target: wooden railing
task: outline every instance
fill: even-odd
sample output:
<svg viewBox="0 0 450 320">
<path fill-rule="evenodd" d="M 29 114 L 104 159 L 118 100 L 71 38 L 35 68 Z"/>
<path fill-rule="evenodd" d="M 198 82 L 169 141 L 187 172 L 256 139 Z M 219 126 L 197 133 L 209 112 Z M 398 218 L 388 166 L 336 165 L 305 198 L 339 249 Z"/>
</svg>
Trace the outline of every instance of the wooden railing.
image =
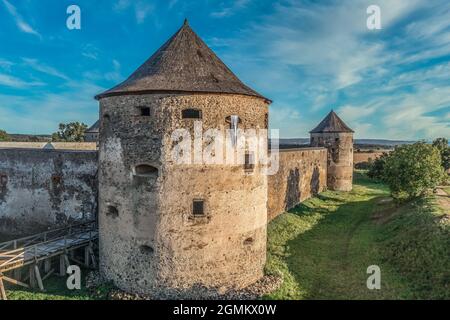
<svg viewBox="0 0 450 320">
<path fill-rule="evenodd" d="M 85 243 L 95 240 L 98 236 L 97 225 L 95 221 L 90 221 L 62 228 L 47 231 L 31 236 L 0 243 L 0 272 L 13 269 L 21 266 L 30 261 L 36 262 L 42 258 L 63 252 L 74 246 L 79 246 Z"/>
</svg>

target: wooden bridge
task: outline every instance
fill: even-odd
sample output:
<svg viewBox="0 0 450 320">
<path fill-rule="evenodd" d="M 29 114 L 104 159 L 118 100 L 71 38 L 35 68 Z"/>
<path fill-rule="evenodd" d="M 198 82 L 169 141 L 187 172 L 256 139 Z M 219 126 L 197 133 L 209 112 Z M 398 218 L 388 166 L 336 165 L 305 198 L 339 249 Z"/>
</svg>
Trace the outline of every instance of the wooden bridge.
<svg viewBox="0 0 450 320">
<path fill-rule="evenodd" d="M 91 221 L 41 233 L 35 235 L 6 242 L 0 244 L 0 299 L 7 300 L 4 284 L 6 282 L 28 288 L 34 288 L 38 286 L 40 290 L 45 291 L 43 281 L 51 275 L 59 268 L 59 276 L 65 276 L 67 268 L 70 264 L 82 265 L 89 267 L 96 267 L 97 263 L 93 248 L 98 236 L 97 222 Z M 28 271 L 25 277 L 22 280 L 22 270 Z M 83 250 L 82 258 L 76 255 L 76 254 Z"/>
</svg>

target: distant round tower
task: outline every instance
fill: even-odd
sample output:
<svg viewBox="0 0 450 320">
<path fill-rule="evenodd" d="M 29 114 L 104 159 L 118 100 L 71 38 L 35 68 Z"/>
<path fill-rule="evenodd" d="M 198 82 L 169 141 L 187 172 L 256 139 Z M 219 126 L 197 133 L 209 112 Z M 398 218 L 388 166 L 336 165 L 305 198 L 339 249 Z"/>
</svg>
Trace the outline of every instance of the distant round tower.
<svg viewBox="0 0 450 320">
<path fill-rule="evenodd" d="M 347 126 L 337 115 L 334 111 L 331 111 L 316 128 L 310 131 L 311 137 L 311 147 L 324 147 L 328 149 L 327 187 L 332 190 L 341 191 L 352 191 L 353 167 L 353 135 L 354 131 Z"/>
<path fill-rule="evenodd" d="M 202 120 L 203 132 L 211 128 L 224 130 L 230 128 L 230 118 L 239 119 L 235 122 L 242 129 L 266 129 L 269 101 L 242 83 L 206 45 L 186 23 L 176 33 L 123 83 L 97 96 L 100 104 L 99 173 L 99 202 L 100 272 L 122 289 L 132 292 L 167 296 L 192 296 L 197 285 L 220 291 L 247 286 L 262 277 L 266 258 L 267 190 L 267 178 L 258 164 L 252 168 L 252 175 L 244 165 L 200 164 L 177 164 L 172 157 L 174 145 L 171 136 L 175 129 L 187 129 L 194 136 L 194 122 Z"/>
</svg>

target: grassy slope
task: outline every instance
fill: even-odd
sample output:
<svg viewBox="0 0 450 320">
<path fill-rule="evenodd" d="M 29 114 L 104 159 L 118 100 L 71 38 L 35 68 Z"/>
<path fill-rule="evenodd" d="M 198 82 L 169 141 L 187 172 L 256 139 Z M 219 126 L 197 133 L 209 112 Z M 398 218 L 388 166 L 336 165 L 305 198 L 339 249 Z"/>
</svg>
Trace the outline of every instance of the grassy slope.
<svg viewBox="0 0 450 320">
<path fill-rule="evenodd" d="M 283 273 L 284 283 L 280 289 L 266 297 L 270 299 L 391 299 L 414 298 L 449 298 L 449 288 L 445 285 L 449 282 L 450 259 L 449 244 L 450 238 L 449 225 L 443 226 L 436 223 L 436 216 L 440 214 L 429 198 L 413 205 L 408 205 L 397 210 L 392 203 L 387 201 L 388 191 L 383 185 L 370 183 L 363 175 L 358 175 L 353 192 L 347 193 L 326 191 L 317 198 L 311 199 L 271 222 L 269 226 L 268 261 L 266 268 L 269 273 Z M 381 269 L 381 290 L 368 290 L 366 286 L 367 275 L 366 270 L 369 265 L 378 265 Z"/>
</svg>

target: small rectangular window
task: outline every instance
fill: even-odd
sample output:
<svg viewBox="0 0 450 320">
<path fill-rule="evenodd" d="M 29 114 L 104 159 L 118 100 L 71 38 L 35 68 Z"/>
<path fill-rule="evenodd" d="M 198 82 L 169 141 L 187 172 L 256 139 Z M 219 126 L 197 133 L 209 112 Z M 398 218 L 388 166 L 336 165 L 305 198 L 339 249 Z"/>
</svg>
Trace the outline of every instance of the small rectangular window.
<svg viewBox="0 0 450 320">
<path fill-rule="evenodd" d="M 201 110 L 193 109 L 184 109 L 186 110 L 182 110 L 182 118 L 185 119 L 200 119 L 202 118 L 202 114 Z"/>
<path fill-rule="evenodd" d="M 140 107 L 140 112 L 141 116 L 149 117 L 150 115 L 150 108 L 148 107 Z"/>
<path fill-rule="evenodd" d="M 202 200 L 194 200 L 193 203 L 193 215 L 195 216 L 199 216 L 204 215 L 204 201 Z"/>
<path fill-rule="evenodd" d="M 254 158 L 254 154 L 252 153 L 247 153 L 246 152 L 245 157 L 244 169 L 249 171 L 254 170 L 255 162 Z"/>
</svg>

